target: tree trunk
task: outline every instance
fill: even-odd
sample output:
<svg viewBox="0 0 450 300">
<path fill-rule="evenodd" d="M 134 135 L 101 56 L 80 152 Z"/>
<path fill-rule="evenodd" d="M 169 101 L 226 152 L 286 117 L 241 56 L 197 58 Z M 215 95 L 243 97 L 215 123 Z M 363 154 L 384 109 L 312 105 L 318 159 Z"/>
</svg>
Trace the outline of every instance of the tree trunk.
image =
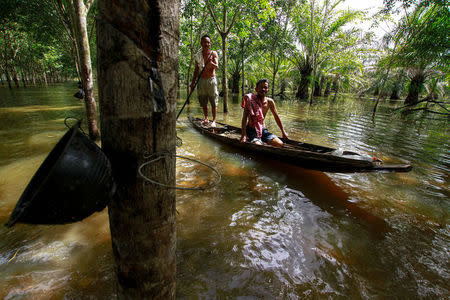
<svg viewBox="0 0 450 300">
<path fill-rule="evenodd" d="M 13 80 L 15 84 L 16 88 L 19 88 L 19 81 L 16 69 L 14 63 L 11 66 L 11 68 Z"/>
<path fill-rule="evenodd" d="M 399 90 L 397 86 L 394 86 L 392 89 L 390 97 L 390 100 L 396 100 L 400 99 L 399 94 Z"/>
<path fill-rule="evenodd" d="M 24 88 L 28 87 L 27 86 L 26 81 L 26 77 L 23 71 L 21 73 L 21 78 L 23 85 Z"/>
<path fill-rule="evenodd" d="M 241 46 L 242 44 L 241 51 L 241 75 L 242 73 L 241 80 L 241 90 L 242 98 L 245 93 L 245 64 L 244 66 L 245 60 L 244 62 L 245 38 L 244 41 L 241 41 Z"/>
<path fill-rule="evenodd" d="M 321 83 L 323 79 L 319 80 L 319 78 L 316 78 L 314 85 L 315 84 L 314 92 L 314 96 L 318 96 L 318 97 L 322 95 L 321 92 Z"/>
<path fill-rule="evenodd" d="M 87 10 L 83 0 L 74 0 L 73 6 L 76 18 L 74 19 L 75 21 L 76 33 L 80 58 L 81 78 L 82 85 L 85 92 L 85 108 L 86 110 L 89 135 L 92 140 L 97 140 L 99 136 L 99 132 L 97 118 L 97 112 L 96 103 L 94 97 L 94 90 L 91 61 L 89 41 L 87 29 Z"/>
<path fill-rule="evenodd" d="M 11 79 L 8 69 L 8 65 L 6 65 L 5 71 L 5 75 L 7 80 L 9 89 L 12 89 L 11 80 Z"/>
<path fill-rule="evenodd" d="M 317 88 L 316 92 L 317 96 L 322 96 L 322 91 L 324 87 L 326 81 L 326 77 L 325 76 L 321 76 L 320 82 Z"/>
<path fill-rule="evenodd" d="M 78 52 L 76 44 L 76 42 L 73 42 L 74 46 L 72 50 L 72 57 L 74 60 L 75 68 L 77 75 L 78 80 L 81 81 L 81 76 L 79 68 L 79 65 L 78 60 L 79 62 Z"/>
<path fill-rule="evenodd" d="M 337 99 L 337 95 L 339 90 L 339 83 L 337 80 L 335 87 L 335 93 L 333 98 L 332 101 L 335 101 Z"/>
<path fill-rule="evenodd" d="M 312 66 L 309 62 L 305 62 L 305 63 L 300 70 L 301 76 L 301 80 L 295 97 L 301 100 L 307 100 L 309 95 L 308 91 L 310 82 L 310 78 L 312 70 Z"/>
<path fill-rule="evenodd" d="M 99 0 L 98 37 L 98 78 L 102 135 L 102 148 L 111 161 L 115 180 L 118 186 L 116 194 L 109 207 L 110 227 L 118 281 L 118 299 L 174 299 L 176 279 L 176 213 L 175 191 L 144 181 L 138 174 L 138 168 L 145 160 L 145 155 L 169 152 L 172 156 L 162 157 L 144 168 L 143 173 L 154 180 L 170 186 L 175 186 L 175 137 L 179 29 L 178 24 L 179 0 L 139 0 L 133 1 Z"/>
<path fill-rule="evenodd" d="M 34 68 L 32 70 L 32 81 L 33 85 L 36 85 L 36 74 Z"/>
<path fill-rule="evenodd" d="M 48 83 L 47 76 L 45 71 L 42 72 L 43 80 L 44 84 L 47 85 Z"/>
<path fill-rule="evenodd" d="M 271 95 L 272 99 L 274 98 L 275 94 L 275 90 L 276 78 L 277 70 L 278 69 L 274 68 L 272 73 L 271 90 Z"/>
<path fill-rule="evenodd" d="M 331 80 L 329 79 L 327 79 L 327 81 L 324 93 L 324 97 L 328 97 L 330 93 L 331 89 Z"/>
<path fill-rule="evenodd" d="M 380 92 L 380 88 L 378 87 L 376 87 L 373 94 L 374 96 L 378 96 Z"/>
<path fill-rule="evenodd" d="M 339 74 L 337 74 L 334 79 L 333 82 L 333 89 L 335 93 L 333 98 L 332 101 L 335 101 L 337 99 L 337 95 L 339 90 L 340 85 L 339 82 Z"/>
<path fill-rule="evenodd" d="M 238 67 L 233 73 L 232 76 L 232 92 L 235 93 L 239 93 L 239 89 L 240 75 L 240 71 Z"/>
<path fill-rule="evenodd" d="M 226 73 L 227 73 L 227 60 L 226 53 L 227 45 L 226 34 L 221 34 L 222 38 L 222 82 L 223 102 L 223 107 L 224 113 L 228 113 L 228 85 Z M 225 16 L 223 20 L 226 20 Z"/>
<path fill-rule="evenodd" d="M 282 96 L 280 97 L 283 98 L 285 97 L 286 85 L 286 80 L 284 79 L 282 79 L 280 85 L 280 93 L 278 95 Z"/>
<path fill-rule="evenodd" d="M 418 102 L 419 100 L 419 96 L 422 90 L 424 85 L 425 77 L 422 72 L 418 74 L 415 74 L 413 78 L 411 78 L 411 80 L 408 91 L 408 94 L 405 100 L 405 104 L 414 104 Z"/>
</svg>

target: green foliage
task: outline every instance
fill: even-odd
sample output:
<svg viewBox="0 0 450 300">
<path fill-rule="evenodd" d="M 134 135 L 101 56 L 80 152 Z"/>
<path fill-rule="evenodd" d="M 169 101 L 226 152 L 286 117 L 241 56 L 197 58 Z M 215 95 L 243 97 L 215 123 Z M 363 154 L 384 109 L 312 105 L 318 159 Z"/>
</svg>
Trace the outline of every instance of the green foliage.
<svg viewBox="0 0 450 300">
<path fill-rule="evenodd" d="M 363 39 L 360 31 L 351 28 L 345 29 L 353 22 L 362 18 L 362 13 L 358 11 L 338 9 L 341 0 L 331 0 L 317 1 L 311 0 L 298 5 L 295 10 L 294 17 L 294 23 L 298 42 L 301 47 L 294 50 L 291 58 L 304 78 L 310 78 L 309 83 L 313 82 L 317 74 L 321 73 L 325 76 L 339 78 L 348 78 L 352 77 L 357 78 L 358 70 L 361 77 L 362 62 L 358 52 L 358 45 Z M 347 82 L 356 82 L 355 80 L 351 81 Z"/>
<path fill-rule="evenodd" d="M 450 41 L 448 35 L 450 31 L 450 11 L 445 7 L 434 5 L 426 7 L 422 6 L 417 7 L 411 14 L 404 17 L 391 37 L 396 46 L 393 55 L 394 61 L 399 65 L 409 67 L 413 66 L 424 68 L 430 66 L 448 69 L 450 55 L 449 51 L 450 47 Z"/>
<path fill-rule="evenodd" d="M 76 72 L 73 55 L 73 44 L 67 28 L 67 24 L 58 10 L 58 1 L 52 0 L 3 0 L 0 15 L 0 29 L 3 34 L 7 34 L 13 42 L 19 45 L 16 58 L 16 69 L 28 72 L 36 71 L 40 72 L 44 71 L 55 72 L 66 77 L 76 77 Z M 89 10 L 88 21 L 88 28 L 91 37 L 90 44 L 94 67 L 96 62 L 96 38 L 94 24 L 97 11 L 96 4 Z M 12 63 L 11 53 L 6 53 L 9 63 Z M 67 4 L 66 1 L 61 1 L 61 4 Z M 5 41 L 0 41 L 4 45 Z"/>
</svg>

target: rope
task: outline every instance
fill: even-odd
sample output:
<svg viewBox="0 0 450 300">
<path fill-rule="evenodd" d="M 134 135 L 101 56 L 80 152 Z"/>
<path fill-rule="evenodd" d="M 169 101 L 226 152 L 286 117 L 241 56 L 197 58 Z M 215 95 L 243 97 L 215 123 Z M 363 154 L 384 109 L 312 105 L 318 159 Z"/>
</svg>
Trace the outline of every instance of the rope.
<svg viewBox="0 0 450 300">
<path fill-rule="evenodd" d="M 167 153 L 158 153 L 144 158 L 150 158 L 156 155 L 156 158 L 146 162 L 141 165 L 138 170 L 139 175 L 148 181 L 154 184 L 164 187 L 172 189 L 185 190 L 205 190 L 213 187 L 217 185 L 221 180 L 221 176 L 217 169 L 207 164 L 197 160 L 190 158 L 178 155 Z M 219 179 L 208 187 L 180 187 L 167 185 L 153 180 L 149 178 L 142 173 L 142 169 L 146 166 L 152 163 L 161 159 L 166 156 L 170 156 L 176 158 L 180 158 L 188 160 L 200 164 L 209 168 L 215 172 L 218 178 Z"/>
</svg>

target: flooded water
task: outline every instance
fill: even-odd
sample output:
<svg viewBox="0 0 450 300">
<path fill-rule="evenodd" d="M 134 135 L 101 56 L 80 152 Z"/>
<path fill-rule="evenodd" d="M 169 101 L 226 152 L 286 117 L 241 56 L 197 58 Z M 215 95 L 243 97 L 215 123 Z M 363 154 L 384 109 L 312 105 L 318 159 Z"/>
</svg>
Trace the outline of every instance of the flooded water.
<svg viewBox="0 0 450 300">
<path fill-rule="evenodd" d="M 201 135 L 190 126 L 183 115 L 177 125 L 177 132 L 184 144 L 177 149 L 177 154 L 210 164 L 220 172 L 222 179 L 218 185 L 205 191 L 177 191 L 177 298 L 258 298 L 271 299 L 368 298 L 449 299 L 450 261 L 450 196 L 450 133 L 448 119 L 431 119 L 437 116 L 406 117 L 388 112 L 398 104 L 382 103 L 375 119 L 370 118 L 374 101 L 345 98 L 334 102 L 322 100 L 311 106 L 306 103 L 293 101 L 277 102 L 278 111 L 291 138 L 317 144 L 367 153 L 389 162 L 410 162 L 414 169 L 407 173 L 372 173 L 338 174 L 306 170 L 263 158 L 255 159 Z M 114 288 L 113 260 L 107 214 L 105 210 L 77 223 L 57 226 L 35 226 L 18 224 L 11 228 L 0 227 L 0 299 L 44 299 L 81 298 L 110 299 L 115 297 Z M 65 131 L 64 118 L 68 116 L 82 117 L 84 113 L 83 103 L 72 96 L 76 91 L 75 83 L 41 88 L 30 88 L 10 91 L 0 87 L 0 223 L 6 223 L 15 204 L 36 170 Z M 189 160 L 177 159 L 177 184 L 181 186 L 206 186 L 216 178 L 211 170 Z M 229 101 L 230 114 L 219 113 L 218 121 L 240 126 L 241 112 L 238 101 Z M 271 116 L 266 124 L 274 133 L 280 134 L 275 122 Z M 197 101 L 188 108 L 192 115 L 201 116 Z"/>
</svg>

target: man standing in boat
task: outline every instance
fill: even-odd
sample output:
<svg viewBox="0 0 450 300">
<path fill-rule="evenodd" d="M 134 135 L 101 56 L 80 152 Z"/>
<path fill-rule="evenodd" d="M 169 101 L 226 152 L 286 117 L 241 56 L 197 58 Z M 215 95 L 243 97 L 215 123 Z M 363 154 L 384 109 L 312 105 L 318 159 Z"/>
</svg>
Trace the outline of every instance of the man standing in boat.
<svg viewBox="0 0 450 300">
<path fill-rule="evenodd" d="M 252 143 L 261 144 L 264 142 L 270 145 L 278 147 L 282 147 L 283 143 L 277 136 L 271 133 L 265 128 L 264 120 L 269 108 L 272 113 L 276 122 L 282 133 L 282 137 L 286 139 L 288 138 L 277 112 L 274 100 L 266 96 L 269 90 L 269 83 L 267 79 L 262 79 L 257 82 L 255 90 L 257 94 L 252 93 L 246 94 L 243 98 L 241 107 L 244 109 L 242 120 L 242 133 L 240 141 L 244 142 L 248 141 Z"/>
<path fill-rule="evenodd" d="M 201 39 L 201 44 L 202 48 L 195 56 L 195 68 L 191 86 L 191 92 L 193 91 L 197 77 L 200 76 L 197 89 L 200 106 L 203 108 L 205 118 L 201 125 L 209 125 L 208 110 L 208 101 L 211 105 L 213 120 L 210 127 L 216 127 L 216 118 L 218 102 L 218 95 L 217 82 L 215 74 L 215 70 L 218 69 L 218 54 L 210 49 L 211 43 L 211 38 L 207 35 L 203 35 Z"/>
</svg>

